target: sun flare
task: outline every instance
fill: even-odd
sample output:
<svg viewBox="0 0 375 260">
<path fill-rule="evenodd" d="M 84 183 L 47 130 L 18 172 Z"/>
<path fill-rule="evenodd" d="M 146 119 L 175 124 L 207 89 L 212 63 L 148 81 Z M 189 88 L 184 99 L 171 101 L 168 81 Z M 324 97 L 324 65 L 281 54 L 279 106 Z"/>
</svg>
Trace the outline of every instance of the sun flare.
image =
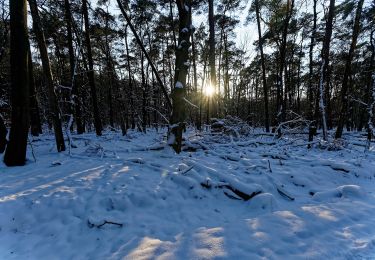
<svg viewBox="0 0 375 260">
<path fill-rule="evenodd" d="M 213 96 L 215 94 L 215 90 L 213 86 L 211 85 L 206 85 L 204 90 L 204 94 L 209 97 Z"/>
</svg>

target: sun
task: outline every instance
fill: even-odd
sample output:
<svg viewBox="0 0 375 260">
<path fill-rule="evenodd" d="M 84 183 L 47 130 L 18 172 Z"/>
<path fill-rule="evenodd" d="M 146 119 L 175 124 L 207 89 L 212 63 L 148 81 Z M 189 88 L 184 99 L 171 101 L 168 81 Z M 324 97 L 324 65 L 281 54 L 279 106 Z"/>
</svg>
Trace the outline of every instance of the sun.
<svg viewBox="0 0 375 260">
<path fill-rule="evenodd" d="M 204 94 L 209 97 L 211 97 L 215 94 L 215 90 L 213 86 L 209 84 L 205 86 L 204 90 Z"/>
</svg>

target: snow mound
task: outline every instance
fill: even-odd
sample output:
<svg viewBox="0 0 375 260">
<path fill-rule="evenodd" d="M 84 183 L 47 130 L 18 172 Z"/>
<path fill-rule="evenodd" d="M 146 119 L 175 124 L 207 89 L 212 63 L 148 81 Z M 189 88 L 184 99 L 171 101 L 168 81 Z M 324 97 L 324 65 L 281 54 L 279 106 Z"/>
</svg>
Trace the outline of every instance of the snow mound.
<svg viewBox="0 0 375 260">
<path fill-rule="evenodd" d="M 314 200 L 319 201 L 324 201 L 336 198 L 340 198 L 355 199 L 363 198 L 365 194 L 364 193 L 360 186 L 356 185 L 343 185 L 331 190 L 324 191 L 320 192 L 316 192 L 313 196 Z"/>
<path fill-rule="evenodd" d="M 273 212 L 277 207 L 277 203 L 275 198 L 272 194 L 268 193 L 264 193 L 256 196 L 252 199 L 250 200 L 249 204 L 249 208 L 252 210 L 258 210 L 268 212 Z"/>
</svg>

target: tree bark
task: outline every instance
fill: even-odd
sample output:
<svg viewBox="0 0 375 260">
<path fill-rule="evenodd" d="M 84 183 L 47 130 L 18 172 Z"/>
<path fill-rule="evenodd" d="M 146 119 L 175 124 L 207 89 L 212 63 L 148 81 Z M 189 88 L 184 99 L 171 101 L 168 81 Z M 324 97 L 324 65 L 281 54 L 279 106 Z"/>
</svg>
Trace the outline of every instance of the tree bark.
<svg viewBox="0 0 375 260">
<path fill-rule="evenodd" d="M 38 45 L 42 61 L 42 65 L 47 87 L 49 107 L 53 124 L 55 135 L 56 144 L 58 152 L 65 151 L 65 146 L 63 134 L 62 129 L 61 116 L 55 91 L 54 82 L 47 50 L 47 48 L 43 30 L 41 26 L 41 23 L 38 11 L 37 6 L 36 0 L 29 0 L 30 9 L 33 20 L 33 27 Z"/>
<path fill-rule="evenodd" d="M 11 75 L 12 96 L 11 94 L 12 108 L 11 121 L 12 123 L 10 132 L 9 141 L 4 157 L 4 163 L 8 166 L 20 166 L 25 164 L 29 123 L 29 93 L 28 70 L 28 60 L 29 50 L 27 20 L 27 9 L 26 0 L 19 1 L 9 0 L 10 14 L 10 26 L 11 30 L 10 41 L 10 53 Z"/>
<path fill-rule="evenodd" d="M 364 0 L 359 0 L 357 7 L 354 24 L 351 44 L 350 47 L 349 52 L 346 59 L 345 68 L 342 86 L 341 93 L 341 110 L 340 114 L 337 128 L 335 136 L 335 139 L 341 138 L 343 130 L 344 123 L 346 119 L 348 110 L 348 97 L 349 79 L 351 76 L 351 65 L 354 55 L 355 50 L 357 45 L 357 41 L 361 28 L 360 22 L 361 18 Z"/>
<path fill-rule="evenodd" d="M 188 60 L 189 56 L 189 52 L 191 31 L 191 18 L 189 14 L 191 6 L 191 0 L 177 0 L 177 4 L 179 16 L 179 34 L 178 45 L 176 51 L 174 86 L 172 93 L 173 107 L 171 121 L 172 126 L 170 131 L 169 142 L 177 153 L 181 153 L 182 143 L 182 134 L 185 128 L 185 119 L 186 115 L 185 106 L 185 97 L 187 85 L 186 80 L 188 72 L 189 64 Z"/>
</svg>

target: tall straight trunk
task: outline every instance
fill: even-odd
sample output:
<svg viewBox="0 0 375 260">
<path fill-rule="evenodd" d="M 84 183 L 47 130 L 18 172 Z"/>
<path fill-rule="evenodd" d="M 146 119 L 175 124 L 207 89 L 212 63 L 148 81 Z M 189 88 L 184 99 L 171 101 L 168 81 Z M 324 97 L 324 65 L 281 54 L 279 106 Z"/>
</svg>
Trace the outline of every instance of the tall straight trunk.
<svg viewBox="0 0 375 260">
<path fill-rule="evenodd" d="M 27 9 L 26 0 L 17 0 L 19 1 L 9 0 L 10 16 L 10 28 L 11 32 L 10 37 L 10 54 L 11 76 L 11 83 L 12 91 L 11 95 L 12 107 L 11 121 L 12 123 L 10 132 L 9 141 L 4 157 L 4 163 L 8 166 L 17 166 L 24 165 L 26 160 L 26 154 L 29 123 L 29 94 L 28 71 L 28 60 L 29 50 L 27 20 Z M 3 132 L 4 128 L 0 131 Z"/>
<path fill-rule="evenodd" d="M 222 25 L 220 32 L 220 41 L 218 53 L 218 71 L 216 80 L 217 84 L 217 99 L 218 115 L 221 115 L 221 109 L 225 110 L 225 104 L 222 104 L 221 95 L 221 76 L 222 60 L 223 42 L 224 29 Z M 223 108 L 220 106 L 223 105 Z M 224 113 L 225 115 L 225 112 Z"/>
<path fill-rule="evenodd" d="M 141 52 L 141 71 L 142 89 L 142 130 L 145 134 L 146 133 L 147 123 L 147 115 L 146 106 L 147 102 L 146 100 L 147 96 L 146 91 L 146 82 L 145 77 L 144 60 L 144 56 Z"/>
<path fill-rule="evenodd" d="M 367 90 L 366 97 L 368 106 L 367 108 L 368 116 L 367 125 L 367 129 L 368 141 L 370 142 L 372 138 L 372 135 L 375 134 L 373 130 L 374 130 L 373 121 L 374 120 L 373 115 L 373 111 L 375 104 L 375 72 L 374 68 L 375 64 L 375 28 L 372 29 L 370 36 L 371 56 L 368 79 Z"/>
<path fill-rule="evenodd" d="M 64 6 L 65 10 L 65 19 L 67 31 L 67 38 L 69 55 L 70 75 L 72 90 L 72 96 L 73 104 L 71 108 L 71 113 L 75 112 L 75 121 L 77 128 L 77 134 L 81 134 L 84 133 L 84 129 L 82 121 L 82 114 L 81 105 L 79 97 L 78 85 L 76 80 L 75 71 L 76 71 L 75 56 L 73 45 L 72 21 L 72 15 L 69 0 L 65 0 Z"/>
<path fill-rule="evenodd" d="M 226 90 L 225 97 L 227 101 L 230 100 L 230 96 L 229 81 L 229 62 L 228 43 L 228 36 L 226 32 L 224 35 L 224 46 L 225 64 L 223 67 L 224 85 L 224 89 Z"/>
<path fill-rule="evenodd" d="M 185 105 L 185 97 L 187 85 L 186 80 L 189 68 L 188 63 L 190 43 L 191 29 L 192 31 L 190 13 L 191 4 L 191 0 L 178 0 L 177 4 L 179 16 L 179 33 L 178 46 L 176 50 L 175 72 L 174 83 L 174 88 L 172 92 L 173 107 L 171 119 L 172 127 L 170 133 L 170 143 L 175 151 L 180 154 L 182 145 L 182 134 L 185 128 L 185 120 L 186 116 Z"/>
<path fill-rule="evenodd" d="M 215 39 L 215 28 L 214 7 L 214 0 L 208 0 L 209 8 L 209 57 L 210 77 L 210 84 L 212 88 L 217 89 L 216 82 L 216 67 L 215 60 L 216 62 L 215 53 L 215 44 L 216 46 Z M 216 92 L 219 93 L 219 90 Z"/>
<path fill-rule="evenodd" d="M 309 111 L 309 116 L 310 120 L 313 120 L 314 109 L 313 88 L 314 66 L 314 61 L 313 57 L 315 44 L 316 40 L 317 20 L 317 1 L 319 0 L 313 0 L 313 25 L 310 42 L 309 51 L 309 72 L 308 91 Z"/>
<path fill-rule="evenodd" d="M 322 53 L 322 58 L 320 74 L 320 79 L 318 91 L 316 98 L 315 117 L 316 122 L 318 123 L 319 115 L 319 110 L 321 116 L 323 132 L 323 139 L 326 140 L 327 138 L 327 130 L 326 115 L 324 95 L 325 90 L 329 89 L 329 84 L 328 80 L 329 76 L 329 62 L 330 44 L 332 35 L 333 25 L 333 21 L 335 13 L 335 0 L 330 0 L 330 3 L 328 17 L 326 24 L 325 34 L 324 39 Z"/>
<path fill-rule="evenodd" d="M 302 64 L 303 54 L 304 56 L 303 47 L 303 41 L 301 41 L 299 55 L 297 71 L 297 84 L 295 92 L 296 92 L 297 96 L 296 103 L 297 113 L 300 114 L 301 112 L 301 105 L 300 90 L 301 84 Z"/>
<path fill-rule="evenodd" d="M 130 93 L 130 105 L 131 123 L 131 128 L 134 129 L 135 129 L 135 114 L 134 101 L 134 97 L 132 81 L 132 75 L 130 59 L 130 55 L 127 36 L 127 27 L 126 25 L 125 32 L 125 43 L 127 59 L 128 80 L 128 81 Z"/>
<path fill-rule="evenodd" d="M 175 30 L 174 18 L 173 11 L 173 0 L 169 0 L 169 4 L 170 20 L 170 25 L 173 37 L 174 47 L 175 50 L 177 46 L 177 40 Z"/>
<path fill-rule="evenodd" d="M 282 93 L 284 92 L 284 96 L 286 96 L 286 87 L 284 91 L 284 80 L 283 77 L 285 68 L 286 60 L 285 62 L 286 56 L 287 39 L 289 28 L 290 20 L 292 16 L 294 8 L 294 0 L 288 0 L 287 2 L 286 17 L 284 21 L 282 36 L 282 41 L 280 47 L 280 51 L 279 74 L 279 82 L 278 82 L 280 90 L 278 113 L 279 116 L 278 121 L 280 123 L 285 120 L 286 114 L 286 100 L 282 98 Z M 281 133 L 282 132 L 279 132 L 279 137 Z M 281 131 L 280 127 L 279 130 Z"/>
<path fill-rule="evenodd" d="M 89 21 L 88 12 L 87 0 L 82 0 L 82 10 L 84 18 L 85 30 L 85 38 L 87 53 L 88 62 L 89 66 L 88 77 L 90 88 L 92 103 L 93 108 L 94 124 L 97 136 L 101 136 L 102 134 L 102 124 L 99 111 L 98 104 L 97 94 L 95 82 L 94 66 L 93 61 L 91 44 L 90 35 L 90 25 Z"/>
<path fill-rule="evenodd" d="M 61 116 L 55 91 L 54 81 L 48 55 L 46 43 L 44 33 L 42 28 L 37 6 L 36 0 L 29 0 L 30 9 L 33 22 L 33 27 L 38 45 L 41 57 L 43 70 L 46 81 L 48 96 L 49 107 L 53 124 L 55 134 L 55 138 L 58 152 L 65 151 L 65 146 L 63 134 L 62 129 Z"/>
<path fill-rule="evenodd" d="M 191 36 L 192 54 L 193 75 L 193 91 L 195 94 L 196 96 L 198 83 L 197 74 L 197 68 L 196 61 L 197 57 L 196 44 L 194 40 L 194 33 L 195 29 L 193 28 L 192 27 Z M 190 19 L 192 19 L 192 8 L 190 8 L 190 13 L 189 11 Z"/>
<path fill-rule="evenodd" d="M 30 44 L 29 47 L 28 63 L 29 83 L 30 105 L 30 118 L 31 134 L 34 136 L 39 136 L 39 134 L 42 134 L 41 120 L 39 110 L 39 103 L 37 97 L 35 82 L 33 71 L 32 56 L 31 58 Z"/>
<path fill-rule="evenodd" d="M 108 37 L 109 31 L 109 23 L 108 18 L 109 14 L 108 5 L 107 7 L 105 19 L 105 54 L 106 58 L 107 76 L 109 81 L 108 88 L 108 94 L 107 98 L 108 98 L 109 113 L 108 113 L 110 125 L 112 127 L 112 131 L 114 128 L 114 121 L 113 100 L 113 90 L 115 82 L 115 69 L 113 63 L 113 61 L 111 55 L 111 51 Z M 121 111 L 120 115 L 123 112 Z"/>
<path fill-rule="evenodd" d="M 255 0 L 256 16 L 258 32 L 258 36 L 259 40 L 258 41 L 258 45 L 261 57 L 262 77 L 263 88 L 264 98 L 265 119 L 265 124 L 266 132 L 270 132 L 269 119 L 269 105 L 268 92 L 266 74 L 265 60 L 264 58 L 263 43 L 261 27 L 260 18 L 260 11 L 259 0 Z"/>
<path fill-rule="evenodd" d="M 308 115 L 308 119 L 312 122 L 314 121 L 314 101 L 313 92 L 314 94 L 313 88 L 314 66 L 313 53 L 316 40 L 317 20 L 317 1 L 319 0 L 313 0 L 313 25 L 310 42 L 309 55 L 309 67 L 308 94 L 309 110 Z M 316 123 L 314 124 L 315 123 L 310 123 L 309 130 L 309 142 L 313 142 L 313 138 L 316 133 Z M 310 143 L 309 145 L 309 149 L 311 147 Z"/>
<path fill-rule="evenodd" d="M 198 89 L 198 85 L 197 70 L 197 66 L 196 61 L 197 57 L 196 44 L 194 38 L 194 33 L 195 29 L 192 30 L 191 34 L 192 54 L 193 75 L 193 95 L 194 99 L 193 100 L 194 102 L 198 101 L 198 95 L 197 97 Z M 195 118 L 197 129 L 200 130 L 201 128 L 201 126 L 199 122 L 199 112 L 197 113 L 195 113 Z M 192 8 L 190 8 L 190 13 L 189 11 L 190 19 L 192 19 Z"/>
<path fill-rule="evenodd" d="M 199 125 L 201 128 L 202 124 L 203 106 L 204 102 L 204 88 L 205 80 L 207 72 L 206 73 L 207 63 L 207 55 L 204 55 L 203 64 L 203 73 L 201 85 L 200 98 L 199 115 Z"/>
<path fill-rule="evenodd" d="M 351 65 L 354 55 L 355 50 L 357 46 L 357 42 L 359 34 L 361 29 L 360 23 L 362 11 L 364 0 L 359 0 L 357 7 L 354 24 L 351 44 L 350 47 L 349 52 L 346 59 L 344 74 L 341 92 L 341 109 L 337 129 L 335 136 L 336 140 L 337 139 L 342 137 L 343 127 L 347 116 L 348 108 L 348 97 L 349 79 L 351 76 Z"/>
</svg>

